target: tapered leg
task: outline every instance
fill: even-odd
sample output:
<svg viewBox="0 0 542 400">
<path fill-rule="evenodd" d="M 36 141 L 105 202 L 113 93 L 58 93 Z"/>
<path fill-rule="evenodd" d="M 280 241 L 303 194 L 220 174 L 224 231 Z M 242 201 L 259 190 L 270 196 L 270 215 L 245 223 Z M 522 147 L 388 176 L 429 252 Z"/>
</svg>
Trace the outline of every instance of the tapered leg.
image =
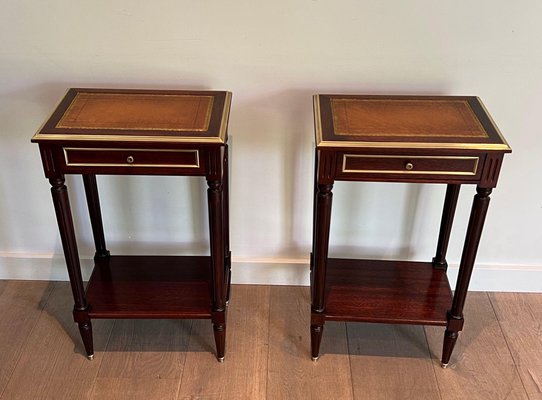
<svg viewBox="0 0 542 400">
<path fill-rule="evenodd" d="M 311 315 L 311 323 L 310 327 L 311 335 L 311 357 L 313 361 L 317 361 L 319 357 L 319 351 L 323 333 L 323 329 L 325 322 L 323 314 L 312 312 Z"/>
<path fill-rule="evenodd" d="M 315 152 L 314 182 L 313 203 L 313 218 L 312 241 L 312 247 L 310 257 L 310 281 L 312 287 L 312 278 L 313 280 L 312 274 L 314 263 L 314 259 L 316 240 L 316 235 L 315 237 L 316 231 L 316 202 L 318 190 L 318 184 L 317 180 L 318 172 L 318 151 Z"/>
<path fill-rule="evenodd" d="M 477 251 L 490 200 L 491 188 L 487 188 L 477 187 L 477 194 L 475 195 L 472 207 L 463 251 L 451 310 L 447 314 L 448 321 L 444 339 L 442 361 L 443 368 L 448 365 L 452 352 L 458 337 L 458 333 L 462 330 L 464 321 L 463 314 L 463 310 L 469 284 L 473 269 Z"/>
<path fill-rule="evenodd" d="M 226 144 L 224 155 L 224 167 L 223 190 L 223 219 L 224 223 L 223 227 L 224 247 L 224 257 L 225 259 L 224 264 L 227 284 L 226 295 L 226 302 L 229 302 L 230 297 L 231 277 L 231 255 L 230 246 L 229 223 L 229 174 L 228 147 Z"/>
<path fill-rule="evenodd" d="M 312 274 L 311 307 L 311 354 L 313 361 L 319 358 L 319 349 L 323 330 L 324 320 L 323 315 L 325 308 L 325 284 L 327 267 L 332 201 L 332 184 L 323 185 L 321 184 L 317 186 L 316 203 L 315 234 L 314 232 L 315 241 L 313 258 L 314 262 Z"/>
<path fill-rule="evenodd" d="M 78 323 L 86 351 L 89 358 L 93 355 L 92 330 L 88 316 L 88 305 L 85 294 L 80 265 L 71 211 L 64 176 L 62 175 L 49 179 L 52 186 L 51 191 L 64 253 L 74 301 L 74 319 Z"/>
<path fill-rule="evenodd" d="M 95 254 L 95 258 L 104 258 L 109 257 L 110 253 L 106 248 L 104 232 L 99 198 L 96 177 L 94 174 L 83 174 L 83 180 L 87 202 L 95 245 L 96 252 Z"/>
<path fill-rule="evenodd" d="M 447 270 L 448 265 L 446 259 L 446 255 L 451 231 L 456 208 L 458 198 L 460 189 L 460 185 L 456 184 L 448 184 L 447 187 L 439 234 L 436 255 L 432 261 L 434 268 Z"/>
<path fill-rule="evenodd" d="M 223 361 L 225 353 L 225 332 L 226 328 L 225 313 L 226 292 L 225 287 L 224 264 L 225 260 L 224 256 L 223 201 L 223 188 L 221 180 L 208 180 L 208 200 L 209 214 L 210 236 L 210 243 L 213 285 L 212 320 L 217 351 L 217 357 L 219 361 Z"/>
<path fill-rule="evenodd" d="M 92 326 L 91 321 L 86 310 L 84 311 L 80 311 L 74 308 L 74 313 L 73 311 L 74 319 L 78 325 L 79 331 L 82 338 L 88 360 L 92 360 L 94 357 L 93 341 Z"/>
</svg>

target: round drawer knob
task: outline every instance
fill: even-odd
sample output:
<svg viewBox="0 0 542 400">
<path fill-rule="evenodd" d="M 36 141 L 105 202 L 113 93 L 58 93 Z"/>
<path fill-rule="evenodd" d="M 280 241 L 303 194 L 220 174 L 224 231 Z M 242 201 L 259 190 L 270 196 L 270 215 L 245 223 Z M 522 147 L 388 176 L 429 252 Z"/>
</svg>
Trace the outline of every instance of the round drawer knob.
<svg viewBox="0 0 542 400">
<path fill-rule="evenodd" d="M 127 162 L 127 163 L 131 164 L 134 163 L 134 157 L 132 156 L 128 156 L 126 160 Z"/>
<path fill-rule="evenodd" d="M 405 169 L 409 171 L 413 169 L 414 167 L 414 166 L 411 162 L 407 162 L 405 165 Z"/>
</svg>

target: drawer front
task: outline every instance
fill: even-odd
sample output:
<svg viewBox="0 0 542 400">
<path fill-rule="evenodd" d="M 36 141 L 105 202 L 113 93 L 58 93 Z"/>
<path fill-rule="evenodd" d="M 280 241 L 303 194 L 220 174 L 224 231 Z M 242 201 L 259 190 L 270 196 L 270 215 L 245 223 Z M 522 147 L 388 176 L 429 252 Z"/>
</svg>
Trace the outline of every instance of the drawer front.
<svg viewBox="0 0 542 400">
<path fill-rule="evenodd" d="M 199 150 L 183 149 L 128 149 L 112 148 L 108 149 L 98 148 L 75 148 L 63 147 L 65 164 L 67 168 L 111 168 L 118 167 L 140 169 L 163 169 L 165 168 L 196 169 L 200 168 Z"/>
<path fill-rule="evenodd" d="M 422 176 L 427 175 L 443 175 L 468 178 L 474 178 L 478 175 L 480 156 L 419 156 L 397 155 L 372 155 L 342 154 L 342 174 L 353 175 L 360 174 L 389 175 L 418 175 Z"/>
</svg>

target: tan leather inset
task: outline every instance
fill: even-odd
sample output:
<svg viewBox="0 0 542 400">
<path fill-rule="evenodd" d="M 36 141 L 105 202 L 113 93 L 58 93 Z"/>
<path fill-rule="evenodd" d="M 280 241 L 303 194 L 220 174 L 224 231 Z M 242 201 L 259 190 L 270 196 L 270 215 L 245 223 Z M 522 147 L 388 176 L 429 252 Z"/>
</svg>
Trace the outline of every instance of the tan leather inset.
<svg viewBox="0 0 542 400">
<path fill-rule="evenodd" d="M 331 99 L 334 129 L 334 134 L 343 136 L 418 137 L 489 137 L 466 100 L 417 100 L 413 99 L 403 100 L 395 99 L 391 100 L 369 99 Z"/>
<path fill-rule="evenodd" d="M 204 132 L 208 130 L 213 102 L 213 96 L 148 94 L 78 93 L 56 126 L 56 128 L 87 129 L 149 130 L 168 131 L 199 131 Z"/>
</svg>

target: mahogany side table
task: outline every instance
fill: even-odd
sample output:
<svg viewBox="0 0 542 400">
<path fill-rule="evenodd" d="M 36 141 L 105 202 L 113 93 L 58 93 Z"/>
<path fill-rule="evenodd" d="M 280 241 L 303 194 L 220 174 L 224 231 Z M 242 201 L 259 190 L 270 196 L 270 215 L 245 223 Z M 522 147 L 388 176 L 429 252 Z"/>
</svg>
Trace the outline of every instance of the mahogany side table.
<svg viewBox="0 0 542 400">
<path fill-rule="evenodd" d="M 446 326 L 442 356 L 442 366 L 446 367 L 464 322 L 463 309 L 492 189 L 496 186 L 504 154 L 512 151 L 487 112 L 479 98 L 452 96 L 372 96 L 350 95 L 315 95 L 314 102 L 316 149 L 313 243 L 311 257 L 311 353 L 313 360 L 317 360 L 325 321 L 353 321 L 377 323 L 430 325 Z M 404 182 L 446 184 L 447 188 L 435 257 L 429 262 L 388 261 L 343 259 L 328 258 L 333 183 L 338 181 Z M 446 274 L 446 254 L 460 187 L 463 183 L 477 185 L 466 235 L 455 292 L 453 296 Z"/>
<path fill-rule="evenodd" d="M 226 306 L 229 295 L 231 254 L 229 247 L 227 127 L 231 100 L 231 92 L 205 91 L 81 89 L 72 87 L 67 93 L 49 119 L 31 140 L 39 146 L 45 174 L 52 186 L 52 196 L 75 304 L 73 314 L 79 328 L 88 358 L 93 359 L 92 318 L 191 319 L 212 319 L 218 361 L 223 361 L 225 352 Z M 207 179 L 210 238 L 210 256 L 112 256 L 106 246 L 96 180 L 96 174 L 139 175 L 180 175 L 203 176 Z M 86 289 L 83 283 L 73 223 L 64 174 L 82 174 L 95 245 L 95 265 Z"/>
</svg>

